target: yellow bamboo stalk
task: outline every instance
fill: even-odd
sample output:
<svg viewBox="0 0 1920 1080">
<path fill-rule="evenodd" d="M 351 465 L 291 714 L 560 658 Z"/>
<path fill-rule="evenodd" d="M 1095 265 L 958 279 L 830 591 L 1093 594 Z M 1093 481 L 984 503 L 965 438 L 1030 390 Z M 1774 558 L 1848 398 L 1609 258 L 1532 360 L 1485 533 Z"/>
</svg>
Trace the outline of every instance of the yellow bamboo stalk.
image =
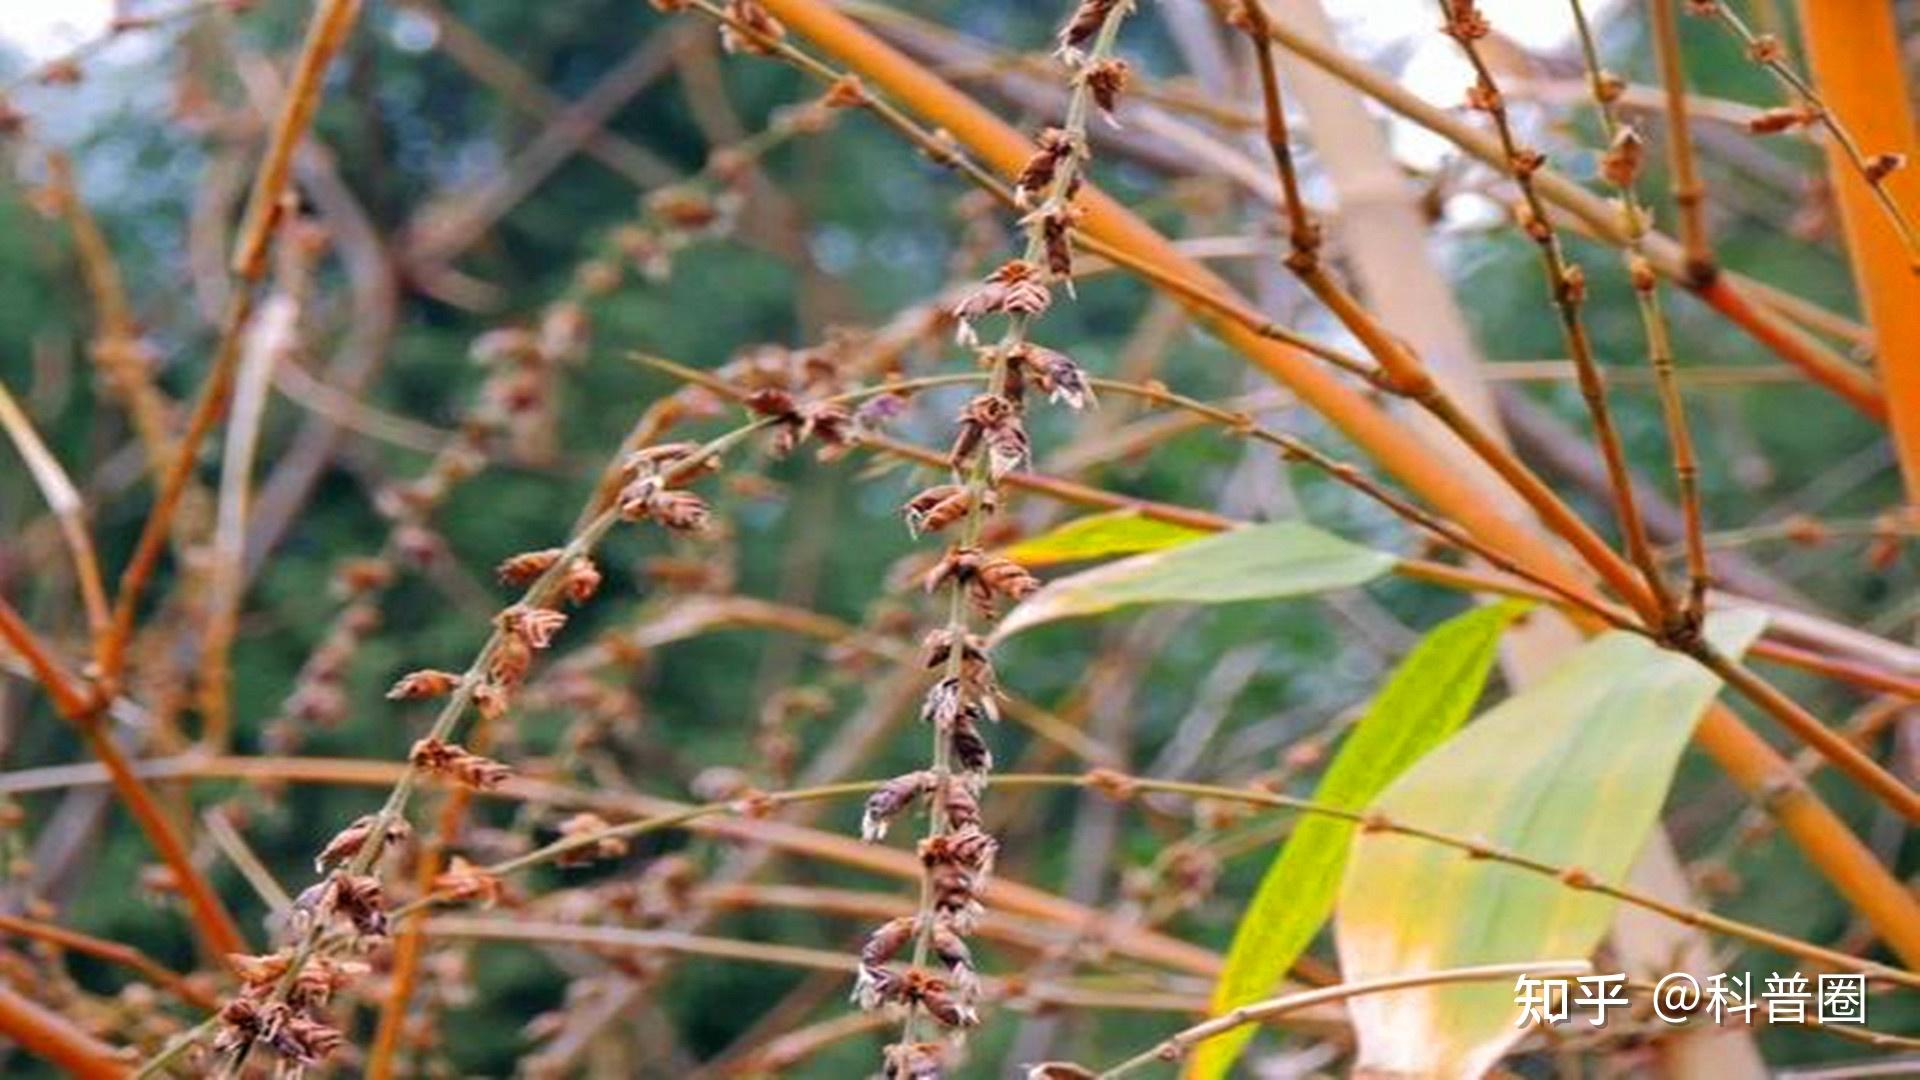
<svg viewBox="0 0 1920 1080">
<path fill-rule="evenodd" d="M 1920 505 L 1920 318 L 1920 279 L 1901 237 L 1891 225 L 1879 198 L 1881 193 L 1912 216 L 1920 211 L 1920 150 L 1892 5 L 1861 0 L 1804 0 L 1799 4 L 1812 75 L 1823 101 L 1845 124 L 1866 154 L 1902 154 L 1908 163 L 1880 179 L 1878 194 L 1838 139 L 1825 139 L 1831 175 L 1863 310 L 1877 337 L 1876 360 L 1909 503 Z"/>
</svg>

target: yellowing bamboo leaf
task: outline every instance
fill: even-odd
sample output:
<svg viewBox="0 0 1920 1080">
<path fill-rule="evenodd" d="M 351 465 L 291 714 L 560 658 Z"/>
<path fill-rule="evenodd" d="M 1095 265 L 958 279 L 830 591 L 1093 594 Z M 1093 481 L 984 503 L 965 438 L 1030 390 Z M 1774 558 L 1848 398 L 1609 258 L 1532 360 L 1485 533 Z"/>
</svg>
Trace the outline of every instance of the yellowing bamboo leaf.
<svg viewBox="0 0 1920 1080">
<path fill-rule="evenodd" d="M 1028 567 L 1159 550 L 1198 540 L 1214 534 L 1186 526 L 1146 517 L 1135 511 L 1122 510 L 1076 518 L 1040 535 L 1025 539 L 1005 549 L 1003 554 Z"/>
<path fill-rule="evenodd" d="M 1613 631 L 1572 652 L 1545 680 L 1500 704 L 1404 773 L 1372 806 L 1389 819 L 1459 836 L 1480 837 L 1501 848 L 1608 880 L 1623 879 L 1657 819 L 1683 748 L 1721 681 L 1697 663 L 1634 635 Z M 1344 977 L 1350 980 L 1544 956 L 1586 957 L 1602 940 L 1617 902 L 1545 877 L 1412 838 L 1382 832 L 1361 833 L 1354 841 L 1336 913 L 1336 938 Z M 1512 985 L 1458 985 L 1397 991 L 1350 1002 L 1359 1042 L 1358 1068 L 1412 1077 L 1475 1078 L 1485 1073 L 1522 1033 Z M 1725 652 L 1738 655 L 1756 638 L 1765 619 L 1741 611 L 1711 618 L 1708 635 Z"/>
<path fill-rule="evenodd" d="M 1314 793 L 1314 801 L 1355 811 L 1366 805 L 1399 774 L 1448 737 L 1464 722 L 1482 693 L 1503 629 L 1527 607 L 1523 603 L 1508 602 L 1472 609 L 1433 628 L 1401 661 L 1341 746 Z M 1333 817 L 1303 816 L 1265 874 L 1249 906 L 1243 912 L 1212 999 L 1211 1012 L 1219 1014 L 1270 995 L 1333 909 L 1355 825 Z M 1226 1074 L 1256 1029 L 1245 1024 L 1198 1046 L 1186 1072 L 1190 1080 L 1217 1080 Z"/>
<path fill-rule="evenodd" d="M 1288 521 L 1237 529 L 1161 551 L 1137 555 L 1056 580 L 1011 610 L 994 632 L 996 641 L 1048 621 L 1091 615 L 1129 606 L 1172 602 L 1217 603 L 1295 596 L 1361 584 L 1388 570 L 1396 560 L 1390 555 L 1364 548 L 1300 522 Z"/>
</svg>

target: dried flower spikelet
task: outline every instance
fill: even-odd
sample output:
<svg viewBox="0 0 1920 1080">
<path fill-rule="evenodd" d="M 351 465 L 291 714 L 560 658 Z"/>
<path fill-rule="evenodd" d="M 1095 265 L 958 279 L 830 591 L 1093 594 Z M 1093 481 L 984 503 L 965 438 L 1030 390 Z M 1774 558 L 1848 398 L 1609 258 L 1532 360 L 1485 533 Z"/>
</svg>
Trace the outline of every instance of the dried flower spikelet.
<svg viewBox="0 0 1920 1080">
<path fill-rule="evenodd" d="M 1628 266 L 1630 283 L 1635 290 L 1644 293 L 1651 292 L 1658 286 L 1658 274 L 1648 259 L 1637 253 L 1629 255 Z"/>
<path fill-rule="evenodd" d="M 893 819 L 906 810 L 917 798 L 933 789 L 937 777 L 931 771 L 922 770 L 895 777 L 879 785 L 867 799 L 864 807 L 861 832 L 862 839 L 868 842 L 876 842 L 884 838 Z"/>
<path fill-rule="evenodd" d="M 958 832 L 981 829 L 983 820 L 979 800 L 981 782 L 979 778 L 956 773 L 948 775 L 944 793 L 944 809 L 949 829 Z"/>
<path fill-rule="evenodd" d="M 1030 440 L 1022 424 L 1014 419 L 988 433 L 986 438 L 987 448 L 988 474 L 993 483 L 998 484 L 1011 474 L 1019 471 L 1029 464 L 1031 455 Z"/>
<path fill-rule="evenodd" d="M 1093 392 L 1083 369 L 1067 355 L 1052 349 L 1024 343 L 1010 358 L 1052 402 L 1065 404 L 1074 410 L 1083 410 L 1095 404 Z"/>
<path fill-rule="evenodd" d="M 923 490 L 912 497 L 902 508 L 902 513 L 911 534 L 915 536 L 943 530 L 962 520 L 973 505 L 974 495 L 968 487 L 956 484 L 940 484 Z"/>
<path fill-rule="evenodd" d="M 1097 768 L 1087 772 L 1083 779 L 1085 786 L 1117 801 L 1129 801 L 1137 792 L 1138 788 L 1134 778 L 1110 769 Z"/>
<path fill-rule="evenodd" d="M 1131 4 L 1131 0 L 1080 0 L 1057 36 L 1056 55 L 1070 66 L 1078 67 L 1085 59 L 1086 49 L 1093 41 L 1110 14 L 1123 3 Z"/>
<path fill-rule="evenodd" d="M 389 930 L 383 890 L 379 879 L 370 875 L 350 875 L 337 870 L 330 879 L 331 895 L 329 903 L 333 913 L 347 920 L 357 933 L 366 937 L 387 937 Z"/>
<path fill-rule="evenodd" d="M 451 779 L 465 787 L 476 790 L 491 790 L 513 776 L 511 767 L 481 755 L 475 754 L 458 745 L 431 738 L 416 741 L 408 758 L 414 766 L 429 774 Z"/>
<path fill-rule="evenodd" d="M 826 106 L 837 109 L 857 108 L 867 106 L 871 100 L 861 79 L 854 74 L 843 74 L 834 80 L 821 99 Z"/>
<path fill-rule="evenodd" d="M 902 980 L 887 967 L 914 938 L 919 924 L 917 916 L 902 916 L 884 923 L 869 934 L 860 951 L 860 961 L 851 1000 L 860 1008 L 867 1011 L 876 1010 L 897 999 L 902 989 Z"/>
<path fill-rule="evenodd" d="M 971 347 L 978 344 L 978 337 L 971 326 L 973 320 L 989 315 L 1035 316 L 1050 307 L 1051 295 L 1042 277 L 1041 268 L 1018 258 L 1002 265 L 954 305 L 949 315 L 956 321 L 956 335 L 961 344 Z"/>
<path fill-rule="evenodd" d="M 962 935 L 945 921 L 936 921 L 929 938 L 934 956 L 947 967 L 950 983 L 963 1002 L 971 1002 L 978 997 L 980 986 L 973 956 Z"/>
<path fill-rule="evenodd" d="M 1821 545 L 1831 539 L 1831 531 L 1827 526 L 1816 518 L 1805 514 L 1792 514 L 1780 522 L 1783 533 L 1790 542 L 1803 546 L 1812 547 Z"/>
<path fill-rule="evenodd" d="M 950 729 L 967 705 L 966 685 L 960 678 L 946 677 L 937 681 L 928 691 L 924 698 L 921 711 L 921 720 L 941 730 Z"/>
<path fill-rule="evenodd" d="M 1748 129 L 1755 134 L 1776 134 L 1811 125 L 1819 121 L 1821 114 L 1817 108 L 1808 104 L 1774 107 L 1762 111 L 1748 119 Z"/>
<path fill-rule="evenodd" d="M 1131 78 L 1131 67 L 1126 61 L 1116 58 L 1107 58 L 1087 66 L 1081 73 L 1090 95 L 1103 114 L 1111 121 L 1120 96 L 1125 90 Z"/>
<path fill-rule="evenodd" d="M 572 603 L 578 605 L 586 602 L 597 592 L 604 578 L 591 556 L 580 555 L 570 560 L 561 577 L 560 586 L 562 594 Z"/>
<path fill-rule="evenodd" d="M 355 858 L 373 836 L 380 823 L 380 815 L 363 815 L 332 838 L 316 858 L 316 870 L 322 870 Z M 412 831 L 405 819 L 396 817 L 386 826 L 378 848 L 384 851 L 405 840 Z"/>
<path fill-rule="evenodd" d="M 646 477 L 636 481 L 623 490 L 619 498 L 618 510 L 622 518 L 629 521 L 653 520 L 666 527 L 677 531 L 696 532 L 706 529 L 710 522 L 710 512 L 705 502 L 698 496 L 688 491 L 664 488 L 656 477 Z"/>
<path fill-rule="evenodd" d="M 961 651 L 958 669 L 962 679 L 976 685 L 993 686 L 996 682 L 985 638 L 977 634 L 960 633 Z M 929 631 L 922 642 L 921 656 L 923 667 L 930 670 L 946 667 L 951 658 L 951 652 L 956 634 L 951 628 L 941 627 Z"/>
<path fill-rule="evenodd" d="M 970 1028 L 979 1025 L 979 1017 L 971 1006 L 955 995 L 954 989 L 945 979 L 915 969 L 907 974 L 902 995 L 909 1005 L 916 1005 L 948 1029 Z"/>
<path fill-rule="evenodd" d="M 334 594 L 343 599 L 355 598 L 385 587 L 391 583 L 394 575 L 393 568 L 386 560 L 374 557 L 365 557 L 344 560 L 336 567 L 332 580 Z"/>
<path fill-rule="evenodd" d="M 1073 276 L 1074 258 L 1071 238 L 1073 230 L 1082 216 L 1079 208 L 1063 201 L 1042 206 L 1021 223 L 1038 225 L 1048 274 L 1054 279 L 1063 280 L 1070 295 L 1074 294 Z"/>
<path fill-rule="evenodd" d="M 463 677 L 455 673 L 432 669 L 420 669 L 404 675 L 394 683 L 385 696 L 391 700 L 413 700 L 443 696 L 451 692 L 460 685 Z"/>
<path fill-rule="evenodd" d="M 1491 31 L 1491 26 L 1483 13 L 1479 10 L 1476 0 L 1445 0 L 1444 6 L 1446 19 L 1443 29 L 1447 35 L 1463 43 L 1469 43 L 1486 37 Z"/>
<path fill-rule="evenodd" d="M 1559 276 L 1556 292 L 1561 303 L 1569 305 L 1577 305 L 1585 301 L 1586 293 L 1586 279 L 1584 271 L 1578 264 L 1567 264 Z"/>
<path fill-rule="evenodd" d="M 1616 187 L 1624 189 L 1632 186 L 1636 181 L 1644 159 L 1644 142 L 1632 126 L 1621 126 L 1608 149 L 1601 157 L 1600 170 L 1603 176 Z"/>
<path fill-rule="evenodd" d="M 496 619 L 502 632 L 521 641 L 530 648 L 540 650 L 549 648 L 556 633 L 565 625 L 568 617 L 563 613 L 549 609 L 523 604 L 516 604 L 502 611 Z"/>
<path fill-rule="evenodd" d="M 1062 128 L 1049 127 L 1041 132 L 1036 140 L 1036 150 L 1024 165 L 1016 178 L 1015 189 L 1015 204 L 1024 208 L 1036 205 L 1049 196 L 1062 165 L 1077 153 L 1077 145 L 1072 135 Z"/>
<path fill-rule="evenodd" d="M 501 562 L 496 569 L 497 578 L 505 584 L 523 587 L 530 584 L 556 564 L 564 552 L 560 547 L 516 554 Z"/>
<path fill-rule="evenodd" d="M 883 1049 L 883 1080 L 942 1080 L 946 1075 L 946 1058 L 949 1051 L 945 1044 L 937 1042 L 892 1043 Z"/>
<path fill-rule="evenodd" d="M 728 0 L 725 10 L 726 24 L 722 26 L 720 33 L 722 45 L 727 52 L 736 54 L 771 55 L 775 52 L 774 44 L 785 38 L 786 28 L 777 20 L 756 0 Z"/>
<path fill-rule="evenodd" d="M 978 574 L 979 581 L 990 594 L 1003 595 L 1016 602 L 1027 597 L 1039 588 L 1039 582 L 1023 566 L 1003 556 L 986 556 L 979 565 Z"/>
<path fill-rule="evenodd" d="M 472 690 L 472 700 L 475 708 L 484 719 L 495 720 L 505 715 L 510 703 L 506 688 L 495 682 L 490 680 L 477 683 Z"/>
<path fill-rule="evenodd" d="M 948 726 L 947 736 L 954 766 L 960 773 L 983 776 L 992 770 L 993 762 L 992 754 L 973 717 L 980 710 L 972 709 L 965 711 Z"/>
<path fill-rule="evenodd" d="M 1879 184 L 1894 172 L 1904 167 L 1906 162 L 1905 156 L 1897 153 L 1880 153 L 1868 158 L 1863 165 L 1863 173 L 1870 184 Z"/>
<path fill-rule="evenodd" d="M 611 827 L 604 818 L 589 812 L 581 812 L 568 817 L 558 826 L 562 841 L 579 844 L 556 857 L 555 864 L 563 866 L 577 866 L 624 857 L 630 849 L 627 839 L 618 836 L 604 835 Z"/>
<path fill-rule="evenodd" d="M 1766 64 L 1774 64 L 1783 61 L 1786 56 L 1785 46 L 1777 36 L 1769 33 L 1755 35 L 1748 44 L 1748 54 L 1750 59 L 1757 63 Z"/>
<path fill-rule="evenodd" d="M 447 868 L 434 877 L 431 888 L 436 897 L 452 902 L 477 902 L 480 906 L 491 908 L 503 897 L 504 887 L 500 878 L 456 854 L 451 859 Z"/>
</svg>

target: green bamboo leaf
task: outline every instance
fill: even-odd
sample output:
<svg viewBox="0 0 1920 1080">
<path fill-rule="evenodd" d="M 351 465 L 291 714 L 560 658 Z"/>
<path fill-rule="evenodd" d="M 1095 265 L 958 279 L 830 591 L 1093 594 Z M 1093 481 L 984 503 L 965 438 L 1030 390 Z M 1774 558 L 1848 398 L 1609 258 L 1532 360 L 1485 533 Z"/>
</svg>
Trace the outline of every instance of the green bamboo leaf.
<svg viewBox="0 0 1920 1080">
<path fill-rule="evenodd" d="M 1049 621 L 1090 615 L 1130 606 L 1172 602 L 1217 603 L 1296 596 L 1362 584 L 1394 566 L 1394 556 L 1364 548 L 1300 522 L 1289 521 L 1237 529 L 1164 550 L 1137 555 L 1056 580 L 1011 610 L 995 630 L 996 640 Z"/>
<path fill-rule="evenodd" d="M 1029 567 L 1159 550 L 1202 539 L 1214 534 L 1186 526 L 1146 517 L 1136 511 L 1122 510 L 1076 518 L 1043 534 L 1022 540 L 1004 550 L 1003 555 Z"/>
<path fill-rule="evenodd" d="M 1400 662 L 1332 760 L 1313 795 L 1314 801 L 1354 811 L 1365 806 L 1399 774 L 1448 737 L 1465 721 L 1481 694 L 1494 661 L 1501 633 L 1528 605 L 1508 602 L 1473 609 L 1437 625 Z M 1243 912 L 1213 996 L 1211 1011 L 1218 1014 L 1270 995 L 1333 909 L 1354 828 L 1350 822 L 1307 814 L 1299 822 L 1267 871 L 1249 906 Z M 1186 1071 L 1190 1080 L 1216 1080 L 1225 1075 L 1256 1029 L 1248 1024 L 1199 1045 Z"/>
<path fill-rule="evenodd" d="M 1698 663 L 1635 635 L 1613 631 L 1570 653 L 1545 680 L 1500 704 L 1403 774 L 1372 806 L 1391 819 L 1454 835 L 1483 838 L 1495 846 L 1611 881 L 1624 878 L 1657 820 L 1683 749 L 1721 681 Z M 1344 976 L 1351 980 L 1482 963 L 1585 957 L 1600 943 L 1617 902 L 1531 873 L 1404 836 L 1364 831 L 1355 838 L 1337 909 L 1336 939 Z M 1358 1069 L 1408 1076 L 1474 1078 L 1486 1072 L 1522 1033 L 1512 985 L 1456 985 L 1385 993 L 1350 1002 L 1359 1042 Z M 1711 618 L 1707 634 L 1723 652 L 1737 656 L 1759 635 L 1764 617 L 1737 611 Z"/>
</svg>

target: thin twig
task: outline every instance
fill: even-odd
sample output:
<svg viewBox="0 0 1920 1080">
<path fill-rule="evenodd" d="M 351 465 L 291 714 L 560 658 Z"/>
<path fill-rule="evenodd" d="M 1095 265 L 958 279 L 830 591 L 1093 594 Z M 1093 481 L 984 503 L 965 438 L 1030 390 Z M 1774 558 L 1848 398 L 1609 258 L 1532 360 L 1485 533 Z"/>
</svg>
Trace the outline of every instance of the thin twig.
<svg viewBox="0 0 1920 1080">
<path fill-rule="evenodd" d="M 1583 960 L 1546 960 L 1517 963 L 1495 964 L 1400 974 L 1361 980 L 1301 992 L 1237 1007 L 1221 1016 L 1181 1030 L 1150 1049 L 1100 1073 L 1097 1080 L 1113 1080 L 1157 1062 L 1175 1062 L 1185 1055 L 1194 1045 L 1238 1027 L 1316 1005 L 1342 1001 L 1359 996 L 1420 987 L 1501 980 L 1519 976 L 1560 977 L 1585 974 L 1593 970 L 1590 962 Z"/>
<path fill-rule="evenodd" d="M 40 437 L 32 421 L 4 382 L 0 382 L 0 423 L 22 459 L 55 519 L 70 555 L 90 629 L 96 640 L 106 632 L 110 616 L 100 567 L 86 519 L 85 505 L 70 477 Z"/>
<path fill-rule="evenodd" d="M 1705 221 L 1705 189 L 1699 175 L 1689 118 L 1693 110 L 1689 100 L 1673 0 L 1649 0 L 1648 17 L 1666 105 L 1666 135 L 1669 163 L 1672 173 L 1671 188 L 1678 215 L 1680 240 L 1687 279 L 1704 283 L 1717 272 Z"/>
</svg>

